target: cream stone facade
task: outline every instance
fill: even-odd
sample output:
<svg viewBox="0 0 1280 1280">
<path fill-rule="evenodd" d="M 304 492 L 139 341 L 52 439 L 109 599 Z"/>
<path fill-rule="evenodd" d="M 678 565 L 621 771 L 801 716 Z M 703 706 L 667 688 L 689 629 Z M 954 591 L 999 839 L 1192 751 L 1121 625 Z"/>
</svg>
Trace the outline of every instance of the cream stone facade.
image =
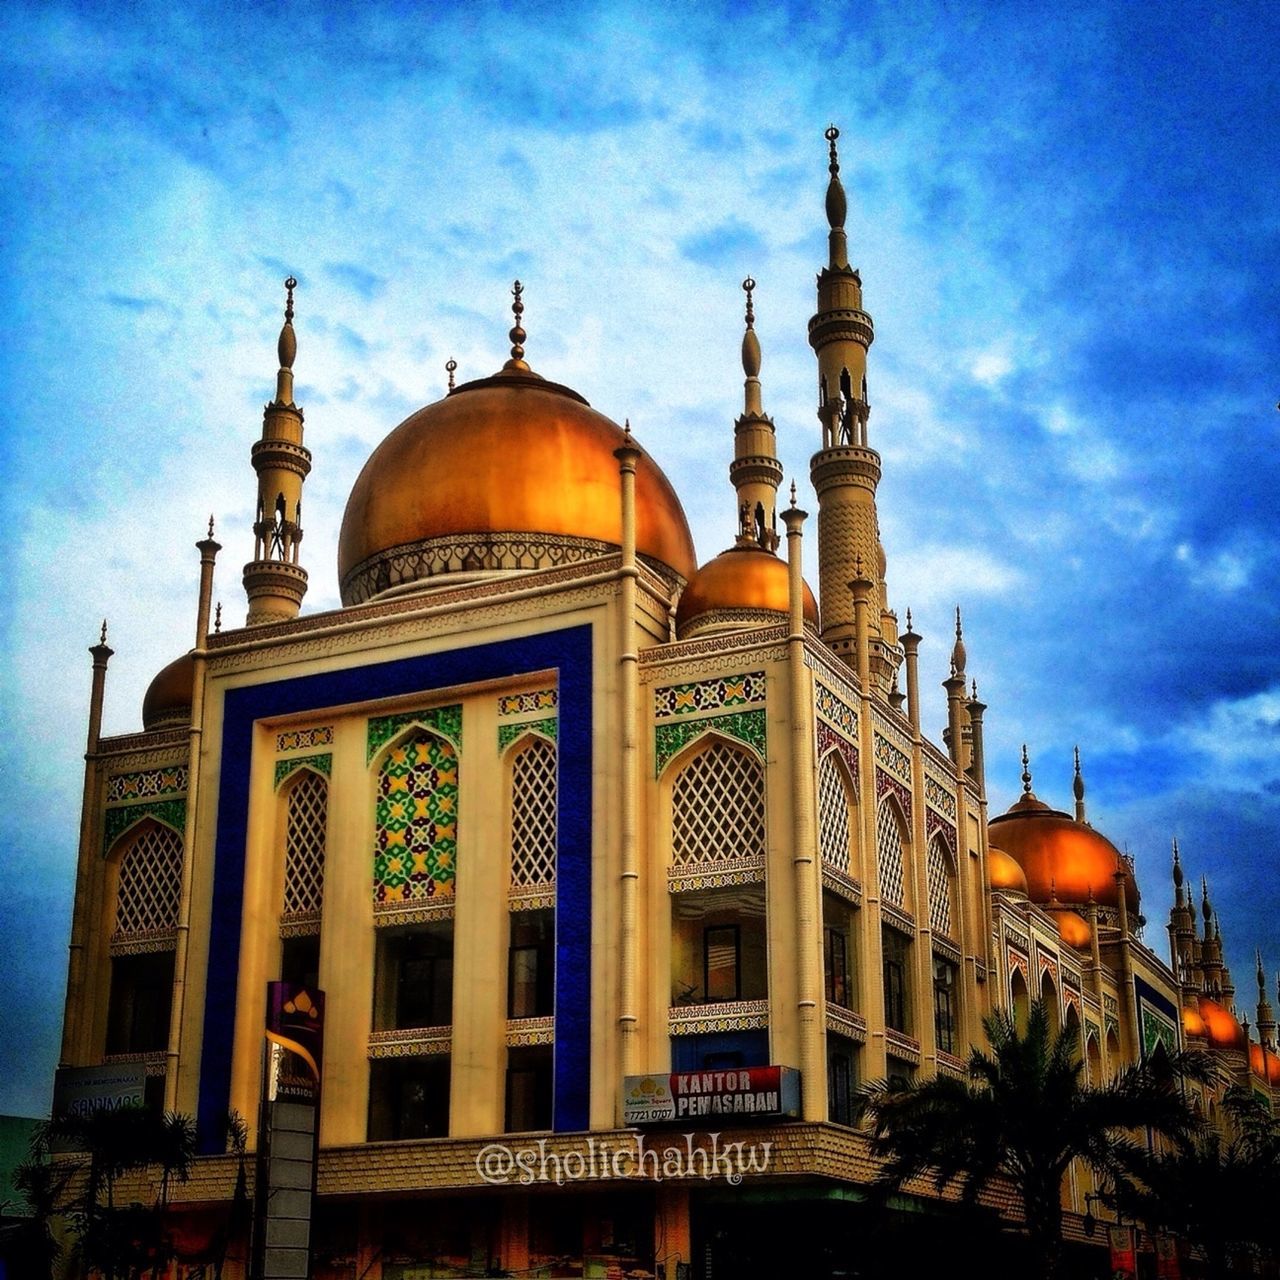
<svg viewBox="0 0 1280 1280">
<path fill-rule="evenodd" d="M 960 1072 L 989 1012 L 1044 998 L 1057 1021 L 1077 1027 L 1089 1079 L 1102 1080 L 1154 1050 L 1205 1042 L 1217 1052 L 1221 1079 L 1201 1097 L 1207 1110 L 1238 1080 L 1280 1097 L 1273 1017 L 1252 1050 L 1234 1015 L 1215 917 L 1207 910 L 1203 940 L 1179 880 L 1172 969 L 1143 942 L 1133 868 L 1087 821 L 1079 769 L 1073 817 L 1025 792 L 1008 814 L 988 819 L 980 704 L 957 621 L 943 746 L 922 735 L 917 633 L 891 610 L 875 502 L 881 463 L 868 431 L 867 356 L 873 330 L 846 247 L 835 130 L 830 132 L 830 250 L 809 335 L 819 363 L 816 487 L 820 603 L 800 577 L 805 512 L 775 507 L 781 480 L 748 287 L 744 411 L 734 430 L 732 547 L 699 569 L 676 492 L 630 434 L 527 365 L 517 284 L 512 357 L 496 376 L 460 386 L 391 433 L 357 480 L 341 538 L 344 608 L 302 615 L 301 499 L 310 460 L 292 393 L 293 295 L 290 287 L 277 390 L 253 456 L 261 488 L 245 628 L 210 630 L 214 531 L 202 543 L 195 646 L 152 683 L 140 734 L 100 738 L 108 646 L 96 646 L 62 1066 L 144 1062 L 155 1102 L 197 1117 L 204 1154 L 190 1183 L 174 1188 L 175 1217 L 194 1240 L 213 1229 L 230 1198 L 235 1165 L 217 1150 L 217 1121 L 230 1107 L 255 1127 L 260 1108 L 267 983 L 283 977 L 326 995 L 313 1274 L 396 1280 L 467 1274 L 699 1277 L 842 1274 L 835 1244 L 865 1229 L 860 1193 L 874 1173 L 864 1134 L 850 1124 L 855 1089 L 871 1080 Z M 776 1068 L 799 1072 L 799 1114 L 715 1112 L 673 1129 L 629 1126 L 626 1103 L 635 1082 Z M 643 1162 L 598 1162 L 640 1140 L 686 1153 L 657 1179 Z M 733 1141 L 765 1161 L 734 1182 L 706 1162 Z M 1078 1240 L 1091 1186 L 1081 1175 L 1069 1187 L 1068 1231 Z M 495 1148 L 533 1154 L 498 1178 L 485 1162 Z M 777 1270 L 783 1237 L 796 1270 Z"/>
</svg>

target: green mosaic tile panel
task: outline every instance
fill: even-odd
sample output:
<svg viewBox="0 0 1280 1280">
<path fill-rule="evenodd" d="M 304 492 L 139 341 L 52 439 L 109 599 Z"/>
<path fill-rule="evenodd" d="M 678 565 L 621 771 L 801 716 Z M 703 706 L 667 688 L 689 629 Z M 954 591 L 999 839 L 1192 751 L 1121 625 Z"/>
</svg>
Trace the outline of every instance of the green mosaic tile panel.
<svg viewBox="0 0 1280 1280">
<path fill-rule="evenodd" d="M 455 888 L 457 843 L 458 761 L 454 745 L 426 732 L 392 747 L 379 773 L 375 818 L 374 899 L 377 904 L 401 904 L 452 899 Z"/>
<path fill-rule="evenodd" d="M 824 717 L 843 730 L 847 734 L 854 736 L 857 732 L 857 713 L 842 700 L 821 684 L 817 684 L 815 695 L 817 711 Z"/>
<path fill-rule="evenodd" d="M 874 739 L 875 756 L 878 763 L 907 783 L 911 783 L 911 759 L 895 745 L 877 733 Z"/>
<path fill-rule="evenodd" d="M 654 715 L 659 718 L 712 710 L 763 701 L 765 697 L 765 674 L 761 671 L 654 689 Z"/>
<path fill-rule="evenodd" d="M 331 776 L 332 756 L 329 752 L 277 761 L 275 767 L 274 785 L 277 790 L 281 783 L 294 772 L 301 768 L 310 768 L 326 777 Z"/>
<path fill-rule="evenodd" d="M 380 749 L 407 725 L 416 724 L 433 731 L 445 738 L 457 749 L 461 749 L 462 704 L 371 718 L 368 725 L 367 762 L 371 762 Z"/>
<path fill-rule="evenodd" d="M 553 741 L 557 741 L 558 720 L 555 716 L 545 719 L 498 726 L 498 748 L 499 754 L 503 753 L 512 743 L 530 731 L 541 733 Z"/>
<path fill-rule="evenodd" d="M 1163 1045 L 1166 1053 L 1173 1054 L 1178 1051 L 1177 1034 L 1172 1022 L 1160 1016 L 1144 1004 L 1141 1009 L 1141 1021 L 1143 1056 L 1148 1058 L 1158 1044 Z"/>
<path fill-rule="evenodd" d="M 185 834 L 186 812 L 186 798 L 178 798 L 129 805 L 106 810 L 103 851 L 104 855 L 109 851 L 123 832 L 144 818 L 151 817 L 181 834 Z"/>
<path fill-rule="evenodd" d="M 764 759 L 766 746 L 766 712 L 762 710 L 735 713 L 694 721 L 678 721 L 655 725 L 655 777 L 660 775 L 670 759 L 694 739 L 711 730 L 716 730 L 749 746 Z"/>
</svg>

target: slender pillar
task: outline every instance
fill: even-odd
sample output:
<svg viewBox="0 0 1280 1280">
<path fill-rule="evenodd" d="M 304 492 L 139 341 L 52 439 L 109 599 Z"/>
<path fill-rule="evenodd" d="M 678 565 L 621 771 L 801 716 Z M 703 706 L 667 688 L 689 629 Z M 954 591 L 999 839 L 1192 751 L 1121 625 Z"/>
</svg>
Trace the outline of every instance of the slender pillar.
<svg viewBox="0 0 1280 1280">
<path fill-rule="evenodd" d="M 213 520 L 211 516 L 207 537 L 196 544 L 201 556 L 201 565 L 195 647 L 192 653 L 192 704 L 189 743 L 187 804 L 184 832 L 179 913 L 175 952 L 171 1016 L 165 1070 L 165 1111 L 178 1109 L 178 1069 L 185 1007 L 186 979 L 189 945 L 192 890 L 201 768 L 205 688 L 206 649 L 212 596 L 213 573 L 217 554 L 222 546 L 213 539 Z"/>
<path fill-rule="evenodd" d="M 638 1057 L 637 969 L 638 965 L 638 834 L 639 746 L 638 739 L 639 679 L 635 621 L 637 586 L 635 475 L 640 452 L 631 442 L 628 422 L 627 443 L 615 451 L 621 478 L 622 528 L 620 629 L 619 640 L 619 677 L 621 693 L 622 743 L 620 813 L 620 982 L 619 1007 L 620 1057 L 623 1075 L 636 1074 Z M 615 1105 L 621 1107 L 621 1092 Z"/>
<path fill-rule="evenodd" d="M 799 951 L 797 1000 L 803 1116 L 812 1122 L 826 1118 L 826 1087 L 818 955 L 821 936 L 821 926 L 816 845 L 815 778 L 812 701 L 804 658 L 804 635 L 802 563 L 802 529 L 807 513 L 792 506 L 782 514 L 787 532 L 789 600 L 788 673 L 791 710 L 792 745 L 793 863 L 795 886 L 797 947 Z"/>
<path fill-rule="evenodd" d="M 75 899 L 69 950 L 68 975 L 60 1061 L 62 1065 L 72 1065 L 73 1059 L 84 1052 L 77 1044 L 81 1022 L 85 959 L 85 937 L 89 923 L 91 870 L 97 845 L 99 774 L 97 755 L 100 738 L 107 666 L 113 651 L 107 644 L 107 625 L 104 618 L 98 643 L 89 649 L 93 662 L 85 762 Z"/>
</svg>

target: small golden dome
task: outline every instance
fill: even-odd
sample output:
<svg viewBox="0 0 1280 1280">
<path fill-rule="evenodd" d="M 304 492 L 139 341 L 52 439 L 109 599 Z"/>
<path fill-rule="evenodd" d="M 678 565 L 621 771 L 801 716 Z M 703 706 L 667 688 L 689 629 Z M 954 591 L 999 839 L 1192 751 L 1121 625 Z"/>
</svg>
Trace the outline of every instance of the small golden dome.
<svg viewBox="0 0 1280 1280">
<path fill-rule="evenodd" d="M 1236 1018 L 1222 1005 L 1205 996 L 1201 996 L 1198 1002 L 1200 1015 L 1205 1025 L 1207 1037 L 1213 1047 L 1224 1049 L 1243 1049 L 1246 1043 L 1243 1030 Z"/>
<path fill-rule="evenodd" d="M 1121 872 L 1128 910 L 1138 912 L 1139 892 L 1132 872 L 1115 846 L 1093 828 L 1047 806 L 1028 791 L 1008 811 L 990 821 L 991 835 L 1021 866 L 1026 876 L 1029 895 L 1034 902 L 1047 903 L 1053 896 L 1068 905 L 1084 905 L 1091 896 L 1102 906 L 1117 907 L 1120 902 L 1115 873 Z"/>
<path fill-rule="evenodd" d="M 511 363 L 501 374 L 456 387 L 442 400 L 413 413 L 376 448 L 357 479 L 347 503 L 339 540 L 339 571 L 343 604 L 357 604 L 390 588 L 458 572 L 546 567 L 578 560 L 621 543 L 620 479 L 614 451 L 629 441 L 621 429 L 574 392 Z M 636 470 L 637 550 L 688 580 L 697 566 L 692 539 L 681 505 L 669 481 L 650 457 L 642 452 Z"/>
<path fill-rule="evenodd" d="M 1184 1006 L 1182 1010 L 1182 1024 L 1185 1037 L 1205 1038 L 1208 1033 L 1206 1024 L 1197 1009 L 1190 1006 Z"/>
<path fill-rule="evenodd" d="M 1053 916 L 1061 938 L 1067 945 L 1080 949 L 1088 948 L 1091 944 L 1092 932 L 1087 920 L 1077 912 L 1068 908 L 1053 909 Z"/>
<path fill-rule="evenodd" d="M 693 632 L 711 628 L 722 621 L 728 625 L 750 623 L 752 614 L 761 611 L 787 613 L 789 609 L 789 574 L 787 562 L 770 552 L 755 546 L 740 546 L 728 549 L 697 570 L 682 594 L 676 614 L 677 634 L 682 638 Z M 804 616 L 814 627 L 818 625 L 817 603 L 808 585 L 804 583 Z M 725 616 L 712 619 L 712 613 Z"/>
<path fill-rule="evenodd" d="M 153 678 L 144 697 L 142 714 L 144 729 L 149 730 L 190 724 L 191 717 L 194 679 L 194 664 L 192 656 L 188 652 L 167 665 Z"/>
<path fill-rule="evenodd" d="M 991 889 L 1027 895 L 1027 880 L 1025 874 L 1017 861 L 1000 848 L 988 846 L 987 868 Z"/>
</svg>

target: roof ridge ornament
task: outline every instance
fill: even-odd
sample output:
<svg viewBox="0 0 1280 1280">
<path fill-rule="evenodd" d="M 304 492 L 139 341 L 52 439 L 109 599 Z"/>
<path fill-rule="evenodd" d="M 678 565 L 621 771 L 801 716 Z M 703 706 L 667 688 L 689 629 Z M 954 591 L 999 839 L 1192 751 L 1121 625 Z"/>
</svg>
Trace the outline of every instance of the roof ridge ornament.
<svg viewBox="0 0 1280 1280">
<path fill-rule="evenodd" d="M 520 280 L 515 279 L 511 291 L 513 300 L 512 305 L 514 323 L 508 335 L 512 344 L 511 356 L 505 368 L 527 369 L 529 367 L 524 359 L 525 352 L 523 344 L 528 335 L 522 325 L 522 317 L 524 310 L 522 296 L 524 288 Z"/>
<path fill-rule="evenodd" d="M 1022 745 L 1021 760 L 1023 767 L 1021 778 L 1023 785 L 1023 794 L 1027 796 L 1032 796 L 1032 775 L 1030 770 L 1028 749 L 1025 743 Z"/>
</svg>

